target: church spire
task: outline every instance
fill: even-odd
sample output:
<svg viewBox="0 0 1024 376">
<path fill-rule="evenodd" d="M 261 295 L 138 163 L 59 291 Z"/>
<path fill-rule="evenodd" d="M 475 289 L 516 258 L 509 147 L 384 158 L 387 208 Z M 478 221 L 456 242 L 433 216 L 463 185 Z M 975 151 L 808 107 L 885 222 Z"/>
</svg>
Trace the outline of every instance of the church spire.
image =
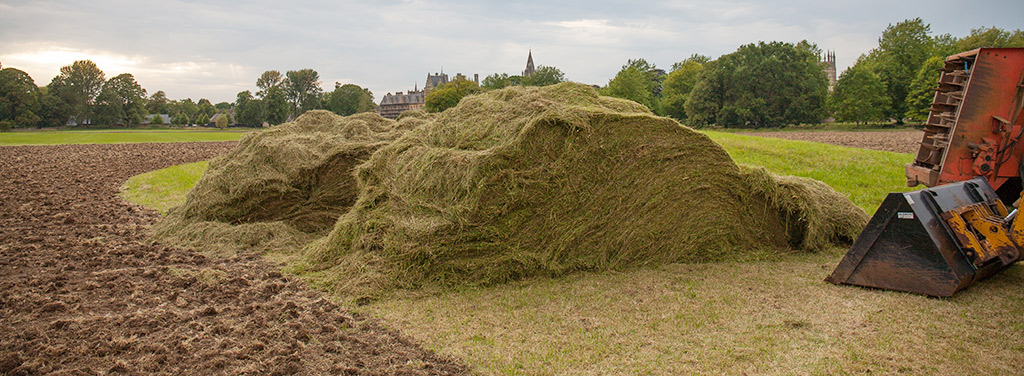
<svg viewBox="0 0 1024 376">
<path fill-rule="evenodd" d="M 535 69 L 534 63 L 532 57 L 532 49 L 529 50 L 527 65 L 526 63 L 526 68 L 523 72 L 522 76 L 525 77 L 531 76 L 534 73 Z"/>
</svg>

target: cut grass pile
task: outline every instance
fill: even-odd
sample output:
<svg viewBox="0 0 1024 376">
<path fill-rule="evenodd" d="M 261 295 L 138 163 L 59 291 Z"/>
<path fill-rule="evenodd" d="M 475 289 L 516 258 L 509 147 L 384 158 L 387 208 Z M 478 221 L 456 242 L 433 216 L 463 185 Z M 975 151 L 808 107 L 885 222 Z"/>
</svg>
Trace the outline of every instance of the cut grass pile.
<svg viewBox="0 0 1024 376">
<path fill-rule="evenodd" d="M 912 155 L 845 147 L 819 143 L 787 140 L 735 134 L 715 131 L 699 131 L 721 146 L 740 165 L 762 167 L 774 175 L 806 177 L 823 182 L 842 194 L 868 213 L 874 213 L 881 202 L 888 193 L 914 190 L 919 188 L 906 187 L 902 166 L 913 159 Z M 134 186 L 129 189 L 135 196 L 130 201 L 144 205 L 145 200 L 155 200 L 165 194 L 172 194 L 179 198 L 168 201 L 167 208 L 183 204 L 185 196 L 204 172 L 206 168 L 193 170 L 180 177 L 192 183 L 173 183 L 173 187 L 155 184 Z M 179 174 L 172 168 L 146 173 L 154 176 Z M 173 182 L 176 178 L 166 177 L 159 179 Z M 162 211 L 167 210 L 149 206 Z"/>
<path fill-rule="evenodd" d="M 593 89 L 575 83 L 539 88 L 511 88 L 464 99 L 459 105 L 376 152 L 358 169 L 360 196 L 356 204 L 339 219 L 330 236 L 307 247 L 311 268 L 325 276 L 332 289 L 347 295 L 375 294 L 395 289 L 495 284 L 535 275 L 557 276 L 576 271 L 618 269 L 675 262 L 708 262 L 755 252 L 771 252 L 786 248 L 817 250 L 830 242 L 852 239 L 866 221 L 864 213 L 830 188 L 804 180 L 788 180 L 783 185 L 761 170 L 742 171 L 721 148 L 706 137 L 667 118 L 655 117 L 645 108 L 633 102 L 598 96 Z"/>
<path fill-rule="evenodd" d="M 166 242 L 210 248 L 211 244 L 268 250 L 305 245 L 305 262 L 296 265 L 327 287 L 351 298 L 375 298 L 397 290 L 492 285 L 533 276 L 556 276 L 578 271 L 619 269 L 676 262 L 704 262 L 772 254 L 785 250 L 819 250 L 834 242 L 850 241 L 868 219 L 862 210 L 824 184 L 801 178 L 777 178 L 761 169 L 740 169 L 723 149 L 703 135 L 666 118 L 658 117 L 634 102 L 599 96 L 590 86 L 569 83 L 541 88 L 511 88 L 466 98 L 458 106 L 435 116 L 411 112 L 395 123 L 370 113 L 343 118 L 324 112 L 310 112 L 293 122 L 243 139 L 235 151 L 214 161 L 183 206 L 170 211 L 155 233 Z M 310 243 L 332 224 L 331 234 Z"/>
<path fill-rule="evenodd" d="M 231 152 L 212 161 L 209 168 L 181 206 L 170 210 L 165 219 L 154 228 L 157 238 L 168 243 L 187 246 L 217 249 L 218 253 L 229 253 L 244 248 L 253 248 L 266 251 L 284 248 L 296 248 L 322 235 L 355 200 L 357 191 L 352 170 L 373 152 L 405 132 L 415 121 L 393 122 L 370 112 L 344 118 L 327 111 L 310 111 L 293 121 L 258 133 L 247 134 Z"/>
<path fill-rule="evenodd" d="M 176 142 L 229 141 L 236 141 L 244 135 L 246 131 L 230 131 L 197 129 L 195 130 L 115 130 L 75 131 L 28 131 L 0 132 L 0 146 L 32 145 L 69 144 L 99 144 L 122 143 L 153 143 Z"/>
</svg>

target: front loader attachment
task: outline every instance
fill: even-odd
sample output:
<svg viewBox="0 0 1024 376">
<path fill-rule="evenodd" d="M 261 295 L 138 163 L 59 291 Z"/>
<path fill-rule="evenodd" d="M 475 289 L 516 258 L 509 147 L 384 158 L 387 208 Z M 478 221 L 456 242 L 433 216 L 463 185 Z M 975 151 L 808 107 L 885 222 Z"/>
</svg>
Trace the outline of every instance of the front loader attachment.
<svg viewBox="0 0 1024 376">
<path fill-rule="evenodd" d="M 890 193 L 834 271 L 825 281 L 838 284 L 847 284 L 909 292 L 934 296 L 950 296 L 956 292 L 1007 267 L 1020 257 L 1014 245 L 996 258 L 969 244 L 960 245 L 965 237 L 974 237 L 977 245 L 988 246 L 990 240 L 970 226 L 951 228 L 947 219 L 969 205 L 975 205 L 976 213 L 986 214 L 1001 226 L 1007 210 L 984 177 L 969 180 L 906 193 Z M 986 226 L 984 231 L 1004 229 Z"/>
</svg>

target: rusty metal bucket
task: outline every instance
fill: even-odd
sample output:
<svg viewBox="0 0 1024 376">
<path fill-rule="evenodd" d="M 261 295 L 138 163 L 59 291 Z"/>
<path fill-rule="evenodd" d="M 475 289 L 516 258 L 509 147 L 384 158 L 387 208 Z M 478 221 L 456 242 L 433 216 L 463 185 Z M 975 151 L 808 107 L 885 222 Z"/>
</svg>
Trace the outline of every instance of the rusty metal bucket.
<svg viewBox="0 0 1024 376">
<path fill-rule="evenodd" d="M 958 207 L 982 202 L 994 205 L 999 198 L 984 177 L 905 193 L 889 193 L 865 229 L 826 281 L 837 284 L 846 284 L 916 293 L 933 296 L 947 297 L 1013 264 L 997 260 L 980 266 L 974 264 L 965 250 L 961 248 L 941 214 Z"/>
</svg>

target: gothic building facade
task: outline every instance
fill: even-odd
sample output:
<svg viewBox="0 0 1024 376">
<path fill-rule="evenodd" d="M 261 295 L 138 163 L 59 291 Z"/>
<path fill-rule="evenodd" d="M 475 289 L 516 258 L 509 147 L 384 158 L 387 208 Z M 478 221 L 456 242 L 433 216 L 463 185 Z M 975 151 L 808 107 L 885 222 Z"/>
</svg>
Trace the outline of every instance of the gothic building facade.
<svg viewBox="0 0 1024 376">
<path fill-rule="evenodd" d="M 423 107 L 425 103 L 425 91 L 415 90 L 407 93 L 399 92 L 386 94 L 382 99 L 377 109 L 378 113 L 383 117 L 390 119 L 397 119 L 400 114 L 405 111 L 416 109 Z"/>
<path fill-rule="evenodd" d="M 425 105 L 425 97 L 431 90 L 446 83 L 450 82 L 449 76 L 442 72 L 432 74 L 428 72 L 423 90 L 419 90 L 416 85 L 413 90 L 406 93 L 400 92 L 393 93 L 388 93 L 382 98 L 380 103 L 377 108 L 377 112 L 383 117 L 391 119 L 396 119 L 404 111 L 421 108 Z M 479 74 L 474 74 L 473 80 L 479 85 Z M 469 79 L 460 73 L 457 73 L 455 78 Z"/>
<path fill-rule="evenodd" d="M 391 119 L 396 119 L 402 112 L 414 109 L 422 108 L 425 104 L 425 98 L 431 90 L 446 83 L 450 82 L 449 76 L 442 71 L 439 73 L 427 74 L 425 85 L 422 90 L 415 86 L 413 90 L 405 93 L 401 92 L 389 93 L 383 96 L 380 103 L 377 108 L 377 112 L 383 117 Z M 528 57 L 525 70 L 521 73 L 523 77 L 528 77 L 535 73 L 535 67 L 532 56 L 532 50 L 528 52 Z M 460 78 L 469 80 L 463 75 L 458 72 L 452 80 Z M 479 74 L 473 74 L 473 81 L 479 85 Z"/>
</svg>

